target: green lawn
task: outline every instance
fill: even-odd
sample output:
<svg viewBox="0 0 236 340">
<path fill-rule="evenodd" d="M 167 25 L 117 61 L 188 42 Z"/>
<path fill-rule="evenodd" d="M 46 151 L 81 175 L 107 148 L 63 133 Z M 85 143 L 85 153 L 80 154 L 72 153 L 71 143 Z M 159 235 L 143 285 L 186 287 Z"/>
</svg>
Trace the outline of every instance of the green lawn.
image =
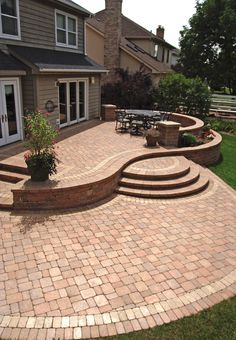
<svg viewBox="0 0 236 340">
<path fill-rule="evenodd" d="M 183 340 L 236 340 L 236 297 L 232 298 L 214 306 L 212 308 L 203 311 L 194 316 L 186 317 L 177 321 L 147 330 L 137 332 L 108 338 L 110 340 Z"/>
<path fill-rule="evenodd" d="M 236 136 L 234 135 L 223 135 L 223 141 L 221 147 L 221 159 L 216 165 L 208 167 L 214 172 L 214 173 L 220 177 L 227 183 L 235 189 L 236 189 Z"/>
</svg>

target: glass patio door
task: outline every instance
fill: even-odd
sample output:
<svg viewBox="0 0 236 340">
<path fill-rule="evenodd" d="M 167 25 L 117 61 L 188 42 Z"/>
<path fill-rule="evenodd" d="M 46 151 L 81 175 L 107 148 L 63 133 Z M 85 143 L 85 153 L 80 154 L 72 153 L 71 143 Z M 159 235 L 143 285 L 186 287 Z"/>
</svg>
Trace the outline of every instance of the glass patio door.
<svg viewBox="0 0 236 340">
<path fill-rule="evenodd" d="M 79 116 L 80 120 L 85 120 L 86 118 L 86 85 L 85 81 L 79 81 Z"/>
<path fill-rule="evenodd" d="M 73 80 L 65 81 L 61 80 L 59 84 L 59 99 L 60 127 L 63 127 L 74 124 L 80 121 L 87 119 L 87 97 L 86 93 L 87 89 L 87 84 L 86 80 Z"/>
<path fill-rule="evenodd" d="M 21 139 L 20 120 L 19 92 L 18 81 L 16 80 L 0 80 L 0 146 L 7 144 L 12 143 Z"/>
</svg>

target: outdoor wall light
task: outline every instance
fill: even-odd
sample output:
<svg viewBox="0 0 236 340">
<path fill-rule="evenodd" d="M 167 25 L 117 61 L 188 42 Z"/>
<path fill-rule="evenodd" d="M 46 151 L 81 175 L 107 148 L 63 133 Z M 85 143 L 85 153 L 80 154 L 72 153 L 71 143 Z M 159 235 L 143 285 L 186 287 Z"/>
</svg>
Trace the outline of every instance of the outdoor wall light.
<svg viewBox="0 0 236 340">
<path fill-rule="evenodd" d="M 95 84 L 95 77 L 90 77 L 90 84 L 93 84 L 91 85 Z"/>
</svg>

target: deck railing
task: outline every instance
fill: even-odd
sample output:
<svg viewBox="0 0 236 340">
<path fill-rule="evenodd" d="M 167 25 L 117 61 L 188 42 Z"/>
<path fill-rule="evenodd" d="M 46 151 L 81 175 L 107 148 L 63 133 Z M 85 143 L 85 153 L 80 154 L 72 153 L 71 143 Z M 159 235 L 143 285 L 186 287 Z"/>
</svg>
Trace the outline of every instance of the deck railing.
<svg viewBox="0 0 236 340">
<path fill-rule="evenodd" d="M 230 114 L 236 114 L 236 96 L 227 95 L 213 94 L 211 100 L 212 100 L 211 105 L 210 111 L 215 112 Z"/>
</svg>

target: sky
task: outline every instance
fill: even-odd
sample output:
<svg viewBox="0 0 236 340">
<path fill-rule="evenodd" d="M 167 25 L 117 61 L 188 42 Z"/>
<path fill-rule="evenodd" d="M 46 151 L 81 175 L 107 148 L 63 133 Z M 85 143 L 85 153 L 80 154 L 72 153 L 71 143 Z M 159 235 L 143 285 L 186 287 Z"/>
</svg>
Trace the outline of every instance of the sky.
<svg viewBox="0 0 236 340">
<path fill-rule="evenodd" d="M 159 24 L 165 27 L 165 40 L 178 48 L 179 40 L 179 31 L 186 25 L 187 25 L 190 18 L 195 12 L 195 6 L 196 0 L 147 0 L 143 1 L 139 0 L 123 0 L 123 5 L 122 10 L 123 14 L 150 31 L 155 32 Z M 105 8 L 105 0 L 73 0 L 77 3 L 93 13 L 95 13 Z"/>
</svg>

